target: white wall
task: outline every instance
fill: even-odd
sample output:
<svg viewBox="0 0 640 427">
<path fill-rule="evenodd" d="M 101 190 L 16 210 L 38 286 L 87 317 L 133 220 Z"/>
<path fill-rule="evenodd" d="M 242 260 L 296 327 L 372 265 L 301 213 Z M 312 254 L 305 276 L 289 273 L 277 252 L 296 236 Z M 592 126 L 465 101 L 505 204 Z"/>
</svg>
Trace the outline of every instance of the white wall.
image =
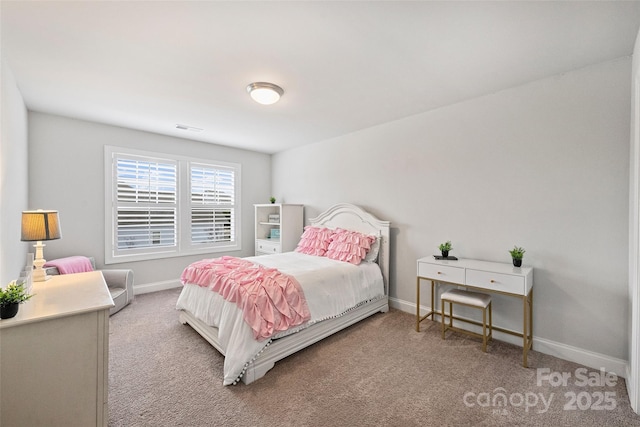
<svg viewBox="0 0 640 427">
<path fill-rule="evenodd" d="M 629 371 L 627 377 L 627 387 L 632 408 L 637 413 L 640 409 L 640 276 L 640 117 L 637 116 L 640 112 L 640 33 L 639 31 L 634 48 L 632 71 L 631 131 L 630 148 L 630 175 L 629 214 L 629 315 L 628 319 L 629 323 L 628 337 L 629 345 L 628 357 L 629 361 Z"/>
<path fill-rule="evenodd" d="M 26 254 L 30 245 L 20 241 L 21 233 L 21 212 L 28 209 L 28 151 L 27 110 L 12 72 L 6 63 L 2 60 L 1 67 L 1 110 L 0 171 L 0 287 L 6 286 L 10 281 L 18 278 L 26 263 Z M 31 252 L 35 251 L 30 247 Z"/>
<path fill-rule="evenodd" d="M 509 249 L 516 245 L 526 248 L 524 263 L 535 267 L 534 329 L 536 348 L 549 353 L 570 349 L 572 354 L 594 352 L 599 364 L 601 354 L 619 374 L 627 354 L 627 265 L 628 235 L 630 58 L 624 58 L 535 82 L 329 140 L 276 154 L 273 159 L 273 192 L 277 198 L 306 205 L 305 215 L 308 219 L 336 202 L 351 202 L 374 212 L 379 218 L 392 221 L 391 295 L 396 305 L 412 312 L 415 306 L 416 259 L 438 253 L 437 244 L 451 239 L 455 256 L 510 263 Z M 521 331 L 521 304 L 494 296 L 495 323 Z"/>
<path fill-rule="evenodd" d="M 253 204 L 266 202 L 270 196 L 271 156 L 264 154 L 122 128 L 46 114 L 29 112 L 30 174 L 30 203 L 33 208 L 59 209 L 62 239 L 48 242 L 45 251 L 45 259 L 74 255 L 94 256 L 99 267 L 104 265 L 104 145 L 124 146 L 142 150 L 237 163 L 242 165 L 242 197 L 241 216 L 242 250 L 228 253 L 234 256 L 248 256 L 254 253 Z M 192 261 L 225 254 L 188 256 L 149 261 L 112 264 L 107 268 L 133 268 L 135 275 L 135 284 L 139 291 L 144 286 L 163 284 L 175 285 L 183 269 Z"/>
</svg>

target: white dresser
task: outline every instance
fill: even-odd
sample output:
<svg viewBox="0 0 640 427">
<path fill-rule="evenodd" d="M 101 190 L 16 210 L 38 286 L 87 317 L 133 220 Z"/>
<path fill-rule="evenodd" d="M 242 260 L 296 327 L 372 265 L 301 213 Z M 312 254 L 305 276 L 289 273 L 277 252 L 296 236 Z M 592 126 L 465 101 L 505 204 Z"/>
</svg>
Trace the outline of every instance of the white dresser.
<svg viewBox="0 0 640 427">
<path fill-rule="evenodd" d="M 31 293 L 36 295 L 21 306 L 16 317 L 0 320 L 0 425 L 4 427 L 23 426 L 106 426 L 108 421 L 108 373 L 109 309 L 114 305 L 101 272 L 93 272 L 54 276 L 46 282 L 35 282 Z"/>
<path fill-rule="evenodd" d="M 255 211 L 255 255 L 261 255 L 288 252 L 293 251 L 297 246 L 303 231 L 303 205 L 293 204 L 277 204 L 258 204 L 254 205 Z"/>
</svg>

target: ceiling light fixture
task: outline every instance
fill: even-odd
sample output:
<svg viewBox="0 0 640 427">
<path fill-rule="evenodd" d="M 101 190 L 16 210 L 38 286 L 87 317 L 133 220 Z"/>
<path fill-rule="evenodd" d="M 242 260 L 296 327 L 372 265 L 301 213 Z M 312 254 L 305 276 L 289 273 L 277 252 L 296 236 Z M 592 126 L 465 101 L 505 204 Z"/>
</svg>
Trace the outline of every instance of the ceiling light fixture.
<svg viewBox="0 0 640 427">
<path fill-rule="evenodd" d="M 268 105 L 276 103 L 284 93 L 284 90 L 280 87 L 274 84 L 265 82 L 255 82 L 247 85 L 247 90 L 252 98 L 257 102 L 264 105 Z"/>
<path fill-rule="evenodd" d="M 176 124 L 176 129 L 183 130 L 185 130 L 195 132 L 202 132 L 203 130 L 203 129 L 187 125 L 181 124 Z"/>
</svg>

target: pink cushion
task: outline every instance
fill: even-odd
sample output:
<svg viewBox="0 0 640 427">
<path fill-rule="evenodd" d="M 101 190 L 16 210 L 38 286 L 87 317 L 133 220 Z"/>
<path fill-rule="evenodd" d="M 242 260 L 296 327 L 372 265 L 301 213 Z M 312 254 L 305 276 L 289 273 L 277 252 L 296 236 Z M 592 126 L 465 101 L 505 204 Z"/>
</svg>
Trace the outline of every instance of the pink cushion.
<svg viewBox="0 0 640 427">
<path fill-rule="evenodd" d="M 367 254 L 376 238 L 375 236 L 367 235 L 358 232 L 341 229 L 336 229 L 334 233 L 331 241 L 327 250 L 326 257 L 337 260 L 348 262 L 356 265 L 360 264 Z"/>
<path fill-rule="evenodd" d="M 294 251 L 305 254 L 320 256 L 324 256 L 329 246 L 333 232 L 331 229 L 312 226 L 306 226 L 297 247 Z"/>
<path fill-rule="evenodd" d="M 42 267 L 57 267 L 59 274 L 69 274 L 93 271 L 93 267 L 90 259 L 86 257 L 82 256 L 73 256 L 69 257 L 61 258 L 46 262 Z"/>
</svg>

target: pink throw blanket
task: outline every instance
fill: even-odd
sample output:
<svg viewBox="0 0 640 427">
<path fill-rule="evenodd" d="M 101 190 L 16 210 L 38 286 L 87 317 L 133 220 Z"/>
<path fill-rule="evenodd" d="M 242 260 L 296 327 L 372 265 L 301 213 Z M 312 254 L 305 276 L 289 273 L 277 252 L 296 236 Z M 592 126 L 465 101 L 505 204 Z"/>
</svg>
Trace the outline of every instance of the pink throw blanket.
<svg viewBox="0 0 640 427">
<path fill-rule="evenodd" d="M 93 267 L 89 258 L 82 256 L 72 256 L 70 257 L 62 258 L 46 262 L 43 267 L 56 267 L 60 274 L 70 274 L 75 273 L 88 272 L 93 271 Z"/>
<path fill-rule="evenodd" d="M 191 283 L 206 287 L 219 294 L 227 301 L 235 303 L 242 311 L 244 320 L 252 328 L 255 340 L 263 340 L 272 336 L 276 333 L 304 323 L 310 319 L 310 313 L 301 287 L 295 278 L 284 274 L 273 268 L 268 268 L 243 259 L 226 256 L 214 259 L 207 259 L 193 263 L 184 270 L 181 276 L 182 284 Z"/>
</svg>

